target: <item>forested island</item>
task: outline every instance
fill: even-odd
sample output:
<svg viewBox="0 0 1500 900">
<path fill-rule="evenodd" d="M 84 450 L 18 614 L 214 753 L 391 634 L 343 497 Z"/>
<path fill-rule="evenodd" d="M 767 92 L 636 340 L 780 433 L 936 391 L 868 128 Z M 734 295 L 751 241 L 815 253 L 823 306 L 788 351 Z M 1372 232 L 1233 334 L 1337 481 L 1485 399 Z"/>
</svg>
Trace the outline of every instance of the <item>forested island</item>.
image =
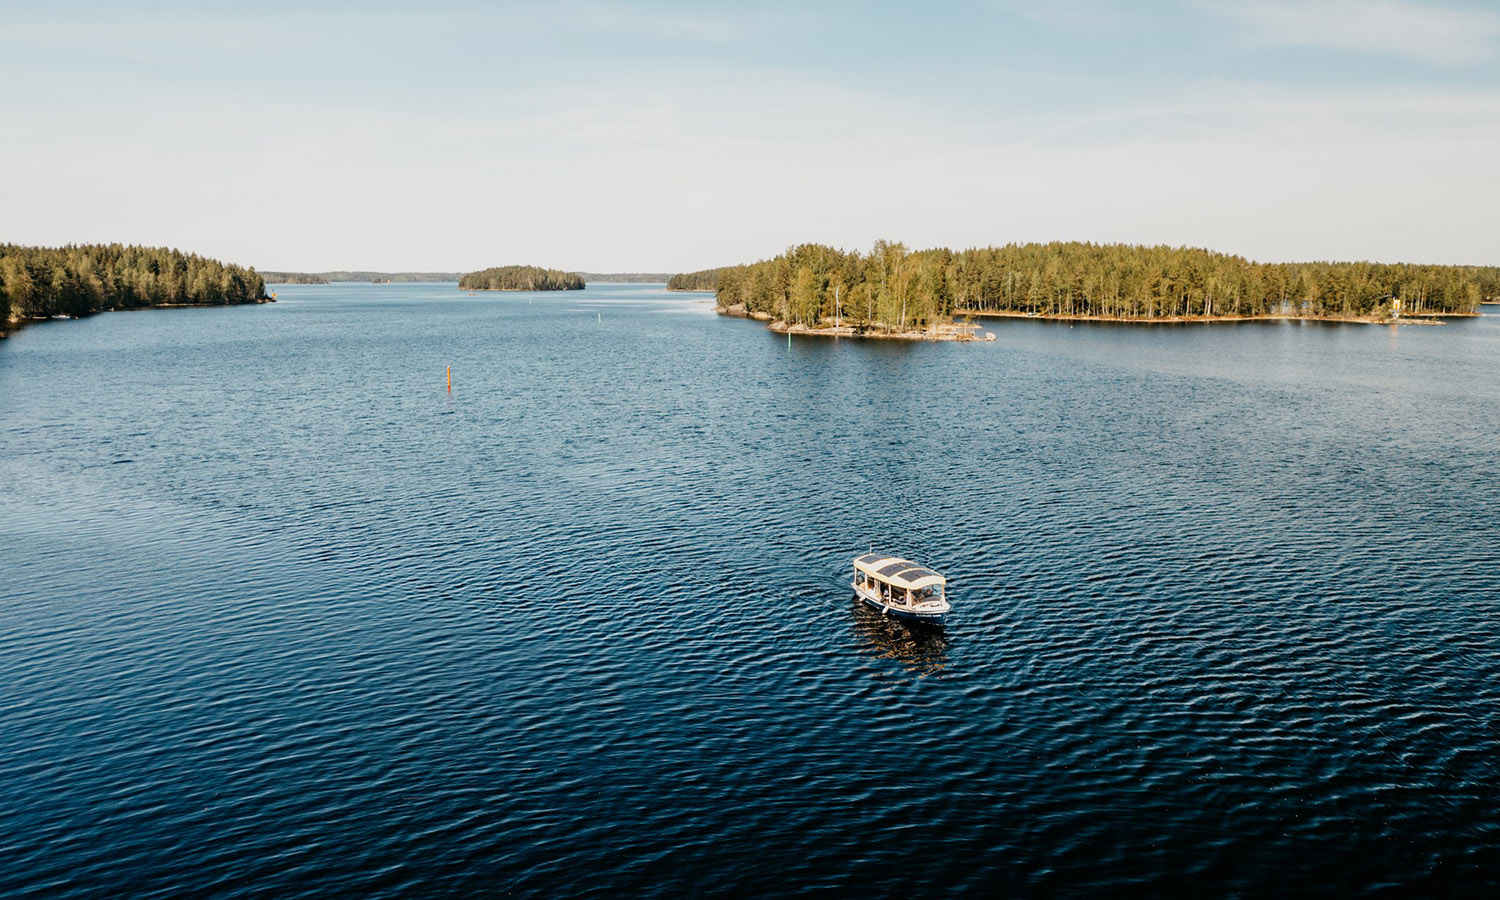
<svg viewBox="0 0 1500 900">
<path fill-rule="evenodd" d="M 59 316 L 77 317 L 104 310 L 175 306 L 249 304 L 269 301 L 262 277 L 255 270 L 167 248 L 152 248 L 118 244 L 100 245 L 70 245 L 54 248 L 0 244 L 0 336 L 13 323 Z"/>
<path fill-rule="evenodd" d="M 458 284 L 460 290 L 519 291 L 580 290 L 585 287 L 585 281 L 579 274 L 532 266 L 512 265 L 481 270 L 463 275 Z"/>
<path fill-rule="evenodd" d="M 1481 301 L 1500 296 L 1500 268 L 1358 262 L 1263 263 L 1199 248 L 1078 243 L 1019 244 L 957 251 L 942 249 L 910 251 L 901 244 L 881 241 L 867 254 L 811 244 L 797 246 L 772 259 L 690 275 L 704 280 L 717 271 L 716 302 L 720 313 L 770 320 L 774 329 L 914 338 L 931 337 L 957 316 L 1020 316 L 1137 322 L 1293 318 L 1380 322 L 1476 314 Z"/>
<path fill-rule="evenodd" d="M 674 274 L 666 282 L 667 289 L 674 291 L 717 291 L 719 284 L 720 275 L 725 269 L 721 267 L 693 272 Z"/>
</svg>

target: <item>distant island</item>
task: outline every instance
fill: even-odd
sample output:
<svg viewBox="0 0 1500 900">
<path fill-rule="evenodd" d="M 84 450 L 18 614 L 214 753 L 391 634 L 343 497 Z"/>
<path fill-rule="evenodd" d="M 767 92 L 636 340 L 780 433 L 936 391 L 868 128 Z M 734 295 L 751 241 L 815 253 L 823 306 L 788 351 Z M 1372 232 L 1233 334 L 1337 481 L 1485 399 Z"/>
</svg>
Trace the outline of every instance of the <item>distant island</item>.
<svg viewBox="0 0 1500 900">
<path fill-rule="evenodd" d="M 1262 263 L 1199 248 L 1076 243 L 1026 244 L 953 251 L 944 248 L 911 252 L 901 244 L 881 241 L 866 255 L 813 244 L 799 245 L 772 259 L 681 276 L 688 283 L 705 283 L 716 273 L 716 307 L 721 314 L 762 319 L 778 331 L 915 339 L 967 339 L 973 327 L 955 325 L 956 317 L 1010 316 L 1126 322 L 1228 321 L 1258 319 L 1314 319 L 1363 322 L 1430 321 L 1443 316 L 1477 316 L 1480 303 L 1500 295 L 1500 268 L 1358 262 Z"/>
<path fill-rule="evenodd" d="M 458 289 L 473 291 L 527 291 L 582 290 L 585 286 L 585 281 L 579 274 L 532 266 L 512 265 L 481 270 L 463 275 L 459 280 Z"/>
<path fill-rule="evenodd" d="M 579 272 L 578 274 L 587 283 L 615 283 L 650 284 L 667 282 L 673 276 L 669 273 L 599 273 Z"/>
<path fill-rule="evenodd" d="M 261 273 L 267 284 L 318 285 L 330 283 L 330 279 L 320 273 L 274 272 L 269 271 Z"/>
<path fill-rule="evenodd" d="M 268 271 L 261 273 L 267 283 L 280 284 L 328 284 L 334 282 L 388 283 L 429 283 L 458 281 L 463 273 L 435 272 L 386 272 L 364 271 L 332 271 L 312 273 Z"/>
<path fill-rule="evenodd" d="M 673 291 L 717 291 L 721 274 L 725 269 L 721 267 L 693 272 L 676 274 L 672 275 L 666 282 L 667 289 Z"/>
<path fill-rule="evenodd" d="M 344 271 L 309 272 L 263 271 L 262 276 L 267 284 L 321 285 L 338 282 L 379 283 L 415 283 L 458 282 L 464 277 L 464 273 L 452 272 L 400 272 Z M 664 283 L 674 276 L 669 273 L 598 273 L 578 272 L 579 276 L 587 283 Z"/>
<path fill-rule="evenodd" d="M 117 244 L 99 245 L 71 245 L 55 248 L 0 244 L 0 337 L 15 324 L 55 317 L 79 317 L 104 310 L 183 306 L 205 306 L 262 303 L 274 299 L 266 294 L 263 278 L 255 270 L 171 249 Z"/>
</svg>

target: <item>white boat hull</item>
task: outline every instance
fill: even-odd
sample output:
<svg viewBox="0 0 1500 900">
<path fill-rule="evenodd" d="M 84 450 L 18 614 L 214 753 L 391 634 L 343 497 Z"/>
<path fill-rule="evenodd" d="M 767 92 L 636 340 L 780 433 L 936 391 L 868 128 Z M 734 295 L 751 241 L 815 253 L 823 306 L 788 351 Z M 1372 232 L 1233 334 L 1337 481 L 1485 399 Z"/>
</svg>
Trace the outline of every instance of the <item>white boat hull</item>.
<svg viewBox="0 0 1500 900">
<path fill-rule="evenodd" d="M 881 611 L 883 615 L 888 615 L 908 621 L 940 625 L 950 608 L 946 600 L 927 601 L 911 606 L 891 602 L 864 586 L 856 583 L 852 585 L 857 596 L 867 604 Z"/>
</svg>

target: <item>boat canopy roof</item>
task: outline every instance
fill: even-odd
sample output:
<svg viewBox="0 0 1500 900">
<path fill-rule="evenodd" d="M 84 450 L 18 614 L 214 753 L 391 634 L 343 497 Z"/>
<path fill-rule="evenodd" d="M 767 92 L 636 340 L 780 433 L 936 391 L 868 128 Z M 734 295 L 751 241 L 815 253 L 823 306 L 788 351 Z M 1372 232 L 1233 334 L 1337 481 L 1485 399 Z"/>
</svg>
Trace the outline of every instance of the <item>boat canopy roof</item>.
<svg viewBox="0 0 1500 900">
<path fill-rule="evenodd" d="M 880 554 L 870 553 L 854 559 L 855 568 L 878 580 L 899 588 L 914 590 L 932 586 L 943 586 L 946 582 L 944 577 L 933 571 L 901 558 Z"/>
</svg>

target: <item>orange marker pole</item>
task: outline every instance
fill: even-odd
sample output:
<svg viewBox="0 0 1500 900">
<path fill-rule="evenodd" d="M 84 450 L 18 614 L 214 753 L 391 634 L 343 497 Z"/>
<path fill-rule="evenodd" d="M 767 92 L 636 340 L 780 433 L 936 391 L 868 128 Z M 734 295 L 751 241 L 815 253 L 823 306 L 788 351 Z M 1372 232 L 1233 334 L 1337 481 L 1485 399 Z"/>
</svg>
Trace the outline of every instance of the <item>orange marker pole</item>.
<svg viewBox="0 0 1500 900">
<path fill-rule="evenodd" d="M 451 392 L 451 365 L 447 367 L 447 389 L 450 394 Z"/>
</svg>

